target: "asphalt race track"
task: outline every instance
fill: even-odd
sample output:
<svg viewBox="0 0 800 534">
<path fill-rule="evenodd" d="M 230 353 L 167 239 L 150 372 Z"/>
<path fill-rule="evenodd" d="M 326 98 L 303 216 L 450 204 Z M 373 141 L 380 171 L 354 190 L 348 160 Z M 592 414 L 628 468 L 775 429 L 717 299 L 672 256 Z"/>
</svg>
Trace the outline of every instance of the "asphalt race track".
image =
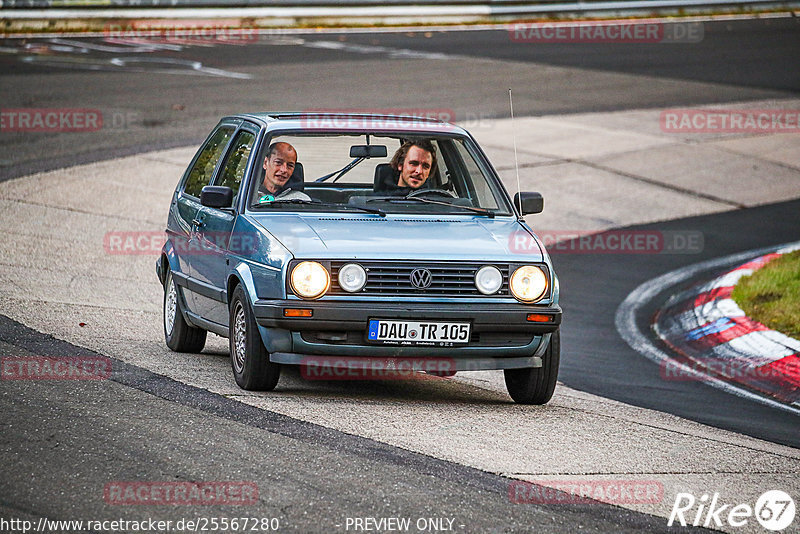
<svg viewBox="0 0 800 534">
<path fill-rule="evenodd" d="M 556 503 L 539 507 L 516 506 L 508 500 L 508 479 L 254 408 L 117 361 L 112 363 L 119 376 L 113 383 L 66 381 L 42 389 L 39 384 L 3 387 L 4 418 L 36 421 L 40 437 L 7 431 L 4 446 L 27 451 L 14 468 L 4 468 L 3 497 L 0 508 L 3 517 L 94 518 L 107 516 L 103 501 L 96 498 L 104 489 L 96 480 L 259 480 L 260 504 L 252 508 L 232 506 L 213 508 L 221 517 L 272 513 L 282 521 L 282 527 L 294 532 L 343 531 L 347 517 L 437 517 L 457 521 L 451 530 L 474 532 L 526 532 L 533 528 L 551 532 L 577 530 L 589 532 L 667 532 L 662 520 L 643 514 L 594 505 Z M 4 349 L 10 340 L 16 354 L 87 355 L 86 351 L 42 335 L 5 318 L 0 321 Z M 178 521 L 183 518 L 209 515 L 204 506 L 158 508 L 157 519 Z M 64 424 L 65 419 L 81 420 L 91 425 L 90 433 L 80 425 Z M 140 513 L 119 511 L 120 518 L 140 519 Z M 69 444 L 63 450 L 54 444 Z"/>
<path fill-rule="evenodd" d="M 799 107 L 800 79 L 796 66 L 800 27 L 797 17 L 705 22 L 702 42 L 663 44 L 519 43 L 505 30 L 292 33 L 275 31 L 243 43 L 169 41 L 148 43 L 100 38 L 57 37 L 1 40 L 0 82 L 3 110 L 57 108 L 98 110 L 104 121 L 100 131 L 47 132 L 0 131 L 0 219 L 9 235 L 0 248 L 0 356 L 95 356 L 110 359 L 115 374 L 105 381 L 4 381 L 0 383 L 0 518 L 183 520 L 212 516 L 278 518 L 283 532 L 354 532 L 351 518 L 429 518 L 462 532 L 675 532 L 665 524 L 675 492 L 700 488 L 743 502 L 771 489 L 783 489 L 800 499 L 800 438 L 797 415 L 691 381 L 664 381 L 658 367 L 628 346 L 614 327 L 617 307 L 635 287 L 668 271 L 702 261 L 800 239 L 800 178 L 796 133 L 765 137 L 760 157 L 745 159 L 737 137 L 714 140 L 737 165 L 728 190 L 708 176 L 693 189 L 644 177 L 630 169 L 641 161 L 593 159 L 583 140 L 576 142 L 576 155 L 558 155 L 528 141 L 552 136 L 532 130 L 548 126 L 585 131 L 592 144 L 656 144 L 652 126 L 641 122 L 663 109 L 711 105 Z M 493 374 L 410 382 L 308 384 L 289 371 L 273 394 L 246 394 L 231 385 L 226 341 L 214 337 L 201 355 L 170 354 L 159 335 L 159 292 L 150 257 L 110 258 L 95 249 L 105 229 L 161 230 L 174 181 L 197 145 L 223 114 L 249 110 L 432 111 L 473 128 L 508 185 L 514 168 L 509 154 L 507 87 L 514 88 L 514 110 L 520 122 L 522 171 L 539 178 L 547 201 L 543 228 L 701 233 L 703 248 L 692 254 L 552 254 L 561 281 L 564 316 L 560 385 L 550 406 L 530 409 L 512 405 Z M 654 505 L 514 504 L 508 495 L 511 480 L 590 479 L 661 480 L 664 498 Z M 258 481 L 255 505 L 110 506 L 103 493 L 110 481 Z M 582 204 L 568 205 L 582 190 L 558 172 L 581 165 L 603 179 Z M 678 288 L 665 288 L 635 319 L 646 331 L 653 313 Z M 705 140 L 689 137 L 677 150 L 706 150 Z M 570 137 L 566 133 L 557 148 L 569 153 Z M 727 532 L 764 532 L 753 521 L 747 528 Z M 114 271 L 93 272 L 93 262 Z M 773 184 L 758 180 L 779 173 Z"/>
<path fill-rule="evenodd" d="M 554 44 L 512 42 L 508 30 L 361 34 L 283 34 L 276 30 L 241 46 L 218 45 L 202 40 L 191 45 L 164 43 L 160 49 L 142 52 L 142 44 L 107 43 L 100 39 L 12 40 L 0 41 L 4 108 L 72 107 L 102 110 L 111 135 L 99 136 L 88 133 L 30 135 L 5 133 L 0 140 L 4 155 L 0 164 L 0 179 L 127 154 L 199 143 L 221 115 L 243 111 L 353 109 L 372 110 L 419 109 L 444 112 L 458 122 L 508 117 L 507 87 L 513 88 L 518 116 L 708 104 L 796 96 L 800 78 L 793 59 L 800 45 L 797 17 L 754 21 L 705 23 L 705 39 L 698 43 Z M 192 69 L 193 61 L 225 73 L 205 73 Z M 115 58 L 126 61 L 121 66 L 112 63 Z"/>
<path fill-rule="evenodd" d="M 686 256 L 554 254 L 554 261 L 565 285 L 576 290 L 564 296 L 564 305 L 575 317 L 563 331 L 563 345 L 572 357 L 560 369 L 560 379 L 569 386 L 624 402 L 671 413 L 697 421 L 800 448 L 796 415 L 766 407 L 719 391 L 699 382 L 663 380 L 659 368 L 636 353 L 618 336 L 608 334 L 614 331 L 614 312 L 628 293 L 645 281 L 686 264 Z M 704 252 L 690 258 L 692 263 L 767 246 L 783 244 L 797 239 L 800 228 L 800 202 L 795 200 L 756 208 L 627 228 L 631 231 L 702 229 L 705 239 Z M 649 330 L 649 322 L 658 307 L 681 288 L 667 288 L 645 308 L 638 320 L 643 331 Z M 709 278 L 723 270 L 703 273 L 694 279 Z M 592 265 L 593 276 L 586 277 L 586 262 Z M 787 224 L 774 225 L 774 219 Z"/>
</svg>

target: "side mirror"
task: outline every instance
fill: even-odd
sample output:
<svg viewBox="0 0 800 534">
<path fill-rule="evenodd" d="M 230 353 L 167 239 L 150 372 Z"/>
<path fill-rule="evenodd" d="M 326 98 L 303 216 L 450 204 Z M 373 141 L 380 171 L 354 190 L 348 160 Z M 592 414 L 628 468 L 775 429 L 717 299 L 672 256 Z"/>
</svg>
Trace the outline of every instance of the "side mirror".
<svg viewBox="0 0 800 534">
<path fill-rule="evenodd" d="M 537 192 L 517 192 L 514 197 L 514 206 L 521 210 L 522 215 L 541 213 L 544 207 L 544 201 L 542 195 Z"/>
<path fill-rule="evenodd" d="M 220 209 L 223 208 L 230 208 L 233 202 L 233 192 L 231 188 L 226 186 L 209 186 L 211 185 L 202 187 L 200 198 L 201 203 L 203 206 Z"/>
</svg>

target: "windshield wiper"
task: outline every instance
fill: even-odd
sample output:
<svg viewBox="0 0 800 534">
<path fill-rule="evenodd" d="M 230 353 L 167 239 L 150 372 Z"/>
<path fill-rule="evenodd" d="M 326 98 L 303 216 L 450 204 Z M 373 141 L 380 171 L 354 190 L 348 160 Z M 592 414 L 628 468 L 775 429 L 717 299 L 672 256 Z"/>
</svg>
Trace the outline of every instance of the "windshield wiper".
<svg viewBox="0 0 800 534">
<path fill-rule="evenodd" d="M 315 182 L 323 182 L 335 175 L 338 175 L 334 178 L 333 182 L 335 182 L 366 158 L 358 157 L 352 161 L 347 165 L 341 169 L 333 172 L 315 180 Z"/>
<path fill-rule="evenodd" d="M 489 210 L 472 206 L 468 206 L 450 203 L 449 202 L 439 201 L 418 197 L 383 197 L 366 199 L 366 202 L 380 201 L 387 202 L 398 202 L 413 201 L 450 207 L 455 207 L 471 211 L 491 218 L 495 218 L 495 213 Z"/>
<path fill-rule="evenodd" d="M 382 217 L 386 216 L 385 211 L 375 208 L 371 208 L 352 205 L 331 203 L 295 198 L 293 199 L 276 199 L 272 201 L 256 204 L 256 207 L 261 207 L 279 204 L 295 204 L 334 208 L 338 209 L 355 210 L 376 214 Z"/>
</svg>

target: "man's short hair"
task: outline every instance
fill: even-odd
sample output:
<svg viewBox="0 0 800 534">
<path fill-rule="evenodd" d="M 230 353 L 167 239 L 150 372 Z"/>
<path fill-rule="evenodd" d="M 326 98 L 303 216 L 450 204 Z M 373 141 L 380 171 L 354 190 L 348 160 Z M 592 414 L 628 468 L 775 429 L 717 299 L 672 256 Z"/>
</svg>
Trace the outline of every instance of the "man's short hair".
<svg viewBox="0 0 800 534">
<path fill-rule="evenodd" d="M 430 176 L 435 172 L 437 160 L 436 148 L 432 141 L 425 139 L 411 139 L 403 142 L 399 149 L 394 154 L 390 163 L 392 169 L 396 170 L 403 165 L 407 155 L 411 147 L 415 146 L 430 153 L 432 157 L 432 163 L 430 171 Z"/>
<path fill-rule="evenodd" d="M 296 150 L 291 144 L 284 141 L 277 141 L 270 144 L 267 151 L 266 159 L 269 159 L 273 155 L 275 155 L 278 151 L 277 147 L 279 144 L 283 144 L 287 145 L 290 149 L 296 153 Z"/>
</svg>

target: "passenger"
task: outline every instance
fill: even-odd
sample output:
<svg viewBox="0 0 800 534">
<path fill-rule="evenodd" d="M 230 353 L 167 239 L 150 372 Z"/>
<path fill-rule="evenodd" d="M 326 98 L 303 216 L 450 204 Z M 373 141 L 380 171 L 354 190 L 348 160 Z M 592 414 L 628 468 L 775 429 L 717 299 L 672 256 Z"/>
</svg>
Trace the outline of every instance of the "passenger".
<svg viewBox="0 0 800 534">
<path fill-rule="evenodd" d="M 393 172 L 389 183 L 383 182 L 378 192 L 394 196 L 405 196 L 423 186 L 436 167 L 436 148 L 430 140 L 408 140 L 403 143 L 393 156 L 390 165 Z"/>
<path fill-rule="evenodd" d="M 258 189 L 258 202 L 267 202 L 278 199 L 285 200 L 295 199 L 310 200 L 310 197 L 301 191 L 291 188 L 295 184 L 290 183 L 297 161 L 297 152 L 291 144 L 284 142 L 275 142 L 270 145 L 263 166 L 265 173 L 263 182 Z"/>
</svg>

